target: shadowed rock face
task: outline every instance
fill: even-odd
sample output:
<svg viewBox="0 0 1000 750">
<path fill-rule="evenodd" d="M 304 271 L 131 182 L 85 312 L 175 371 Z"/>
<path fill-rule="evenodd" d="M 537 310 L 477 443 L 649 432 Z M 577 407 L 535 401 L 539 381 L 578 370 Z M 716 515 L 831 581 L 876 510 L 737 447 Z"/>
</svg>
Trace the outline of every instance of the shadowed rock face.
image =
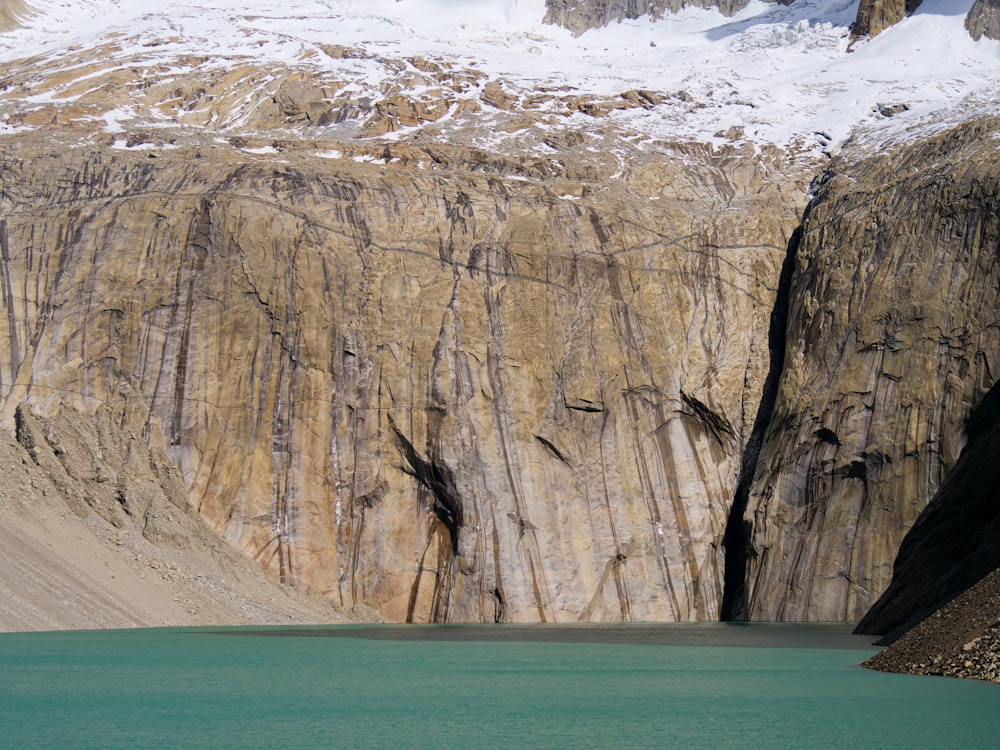
<svg viewBox="0 0 1000 750">
<path fill-rule="evenodd" d="M 995 0 L 975 0 L 966 18 L 965 25 L 973 39 L 978 40 L 985 36 L 991 39 L 1000 39 L 1000 4 Z"/>
<path fill-rule="evenodd" d="M 970 418 L 967 428 L 969 442 L 954 469 L 903 540 L 894 567 L 892 583 L 858 625 L 857 633 L 884 634 L 906 629 L 951 600 L 1000 566 L 1000 386 L 994 386 Z"/>
<path fill-rule="evenodd" d="M 965 420 L 995 382 L 1000 360 L 1000 271 L 997 248 L 1000 231 L 995 207 L 1000 196 L 993 118 L 968 123 L 923 142 L 854 164 L 836 160 L 825 176 L 806 215 L 792 288 L 786 361 L 778 401 L 757 471 L 746 518 L 752 526 L 748 609 L 752 619 L 854 620 L 861 617 L 890 582 L 892 559 L 904 535 L 957 462 L 965 443 Z"/>
<path fill-rule="evenodd" d="M 542 180 L 460 149 L 396 147 L 377 164 L 315 158 L 306 148 L 263 158 L 218 144 L 145 152 L 60 142 L 57 132 L 10 141 L 1 153 L 0 388 L 5 423 L 23 401 L 40 413 L 114 405 L 128 431 L 165 450 L 178 466 L 192 502 L 217 530 L 283 581 L 311 586 L 344 603 L 366 602 L 396 620 L 475 621 L 674 620 L 718 618 L 722 592 L 722 537 L 768 361 L 768 327 L 779 271 L 800 210 L 795 171 L 774 159 L 692 148 L 612 183 L 598 169 Z"/>
</svg>

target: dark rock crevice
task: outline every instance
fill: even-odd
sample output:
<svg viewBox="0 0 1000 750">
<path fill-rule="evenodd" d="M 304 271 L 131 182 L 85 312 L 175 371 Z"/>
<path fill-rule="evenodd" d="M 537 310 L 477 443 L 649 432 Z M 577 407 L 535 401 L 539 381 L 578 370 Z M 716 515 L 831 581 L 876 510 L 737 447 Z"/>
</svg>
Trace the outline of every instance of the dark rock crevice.
<svg viewBox="0 0 1000 750">
<path fill-rule="evenodd" d="M 781 376 L 784 369 L 788 316 L 792 282 L 801 235 L 801 225 L 793 233 L 788 243 L 786 255 L 780 273 L 775 302 L 771 314 L 768 336 L 769 368 L 763 384 L 761 397 L 750 434 L 744 448 L 737 487 L 723 538 L 725 566 L 723 577 L 724 586 L 720 617 L 721 621 L 738 621 L 747 619 L 747 589 L 746 584 L 748 549 L 751 529 L 744 517 L 758 460 L 777 400 Z"/>
</svg>

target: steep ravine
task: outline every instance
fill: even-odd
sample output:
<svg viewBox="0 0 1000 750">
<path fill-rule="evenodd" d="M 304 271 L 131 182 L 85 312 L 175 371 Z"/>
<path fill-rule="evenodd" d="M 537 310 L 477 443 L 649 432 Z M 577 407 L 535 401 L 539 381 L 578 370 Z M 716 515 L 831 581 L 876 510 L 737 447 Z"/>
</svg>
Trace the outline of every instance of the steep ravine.
<svg viewBox="0 0 1000 750">
<path fill-rule="evenodd" d="M 744 448 L 736 492 L 729 514 L 723 542 L 725 547 L 724 593 L 720 615 L 723 621 L 740 621 L 748 619 L 747 594 L 747 563 L 752 530 L 745 517 L 749 496 L 765 436 L 772 419 L 779 391 L 780 379 L 784 368 L 791 286 L 801 234 L 800 227 L 792 235 L 780 273 L 774 307 L 771 314 L 768 336 L 769 366 L 763 384 L 757 411 L 749 437 Z"/>
</svg>

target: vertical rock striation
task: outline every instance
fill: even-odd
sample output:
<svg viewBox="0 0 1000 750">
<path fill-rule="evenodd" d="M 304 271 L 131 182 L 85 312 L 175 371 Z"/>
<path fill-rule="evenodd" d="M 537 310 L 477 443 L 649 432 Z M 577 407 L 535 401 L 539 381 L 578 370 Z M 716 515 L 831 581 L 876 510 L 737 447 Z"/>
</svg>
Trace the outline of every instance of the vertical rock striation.
<svg viewBox="0 0 1000 750">
<path fill-rule="evenodd" d="M 995 209 L 1000 196 L 1000 172 L 997 168 L 994 118 L 971 121 L 918 143 L 853 163 L 837 159 L 818 186 L 804 223 L 792 289 L 786 361 L 778 401 L 757 470 L 746 517 L 753 529 L 748 581 L 750 617 L 763 620 L 857 620 L 889 584 L 893 556 L 904 535 L 957 462 L 965 442 L 965 420 L 995 382 L 1000 354 L 1000 267 L 997 250 L 1000 227 Z"/>
<path fill-rule="evenodd" d="M 768 329 L 781 263 L 801 206 L 787 185 L 797 172 L 777 159 L 693 147 L 609 187 L 606 176 L 504 177 L 503 166 L 459 149 L 409 152 L 401 145 L 377 164 L 315 158 L 307 150 L 283 152 L 281 163 L 223 147 L 184 147 L 150 154 L 87 146 L 61 148 L 25 137 L 2 153 L 0 377 L 4 420 L 23 402 L 44 415 L 68 406 L 87 412 L 109 403 L 128 416 L 127 427 L 176 461 L 192 502 L 217 530 L 283 581 L 319 589 L 341 604 L 367 603 L 397 621 L 476 621 L 677 620 L 718 618 L 722 593 L 722 538 L 768 363 Z"/>
</svg>

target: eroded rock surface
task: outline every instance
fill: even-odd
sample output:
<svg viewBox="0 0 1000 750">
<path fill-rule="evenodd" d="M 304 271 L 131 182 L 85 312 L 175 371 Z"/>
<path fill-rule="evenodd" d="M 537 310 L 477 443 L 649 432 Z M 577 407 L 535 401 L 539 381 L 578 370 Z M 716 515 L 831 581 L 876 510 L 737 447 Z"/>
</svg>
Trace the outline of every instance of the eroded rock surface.
<svg viewBox="0 0 1000 750">
<path fill-rule="evenodd" d="M 957 462 L 965 442 L 965 421 L 994 384 L 1000 355 L 1000 320 L 997 201 L 1000 196 L 993 117 L 969 122 L 909 147 L 890 148 L 884 156 L 857 161 L 835 160 L 827 172 L 806 215 L 790 299 L 788 346 L 780 393 L 757 471 L 746 519 L 751 525 L 748 612 L 753 619 L 859 620 L 889 583 L 893 556 L 904 535 Z"/>
<path fill-rule="evenodd" d="M 7 142 L 0 157 L 3 323 L 0 327 L 0 383 L 6 424 L 23 401 L 43 415 L 68 405 L 83 411 L 114 404 L 127 428 L 168 453 L 178 466 L 192 502 L 218 531 L 284 582 L 315 587 L 345 605 L 364 602 L 397 620 L 676 620 L 717 618 L 722 591 L 722 539 L 742 454 L 768 364 L 767 330 L 778 276 L 803 193 L 786 189 L 802 172 L 774 155 L 771 159 L 697 147 L 631 170 L 622 183 L 609 183 L 600 165 L 539 180 L 529 161 L 486 163 L 466 149 L 387 147 L 374 164 L 315 156 L 329 147 L 288 147 L 278 159 L 223 145 L 184 145 L 150 151 L 55 143 L 51 135 Z"/>
</svg>

